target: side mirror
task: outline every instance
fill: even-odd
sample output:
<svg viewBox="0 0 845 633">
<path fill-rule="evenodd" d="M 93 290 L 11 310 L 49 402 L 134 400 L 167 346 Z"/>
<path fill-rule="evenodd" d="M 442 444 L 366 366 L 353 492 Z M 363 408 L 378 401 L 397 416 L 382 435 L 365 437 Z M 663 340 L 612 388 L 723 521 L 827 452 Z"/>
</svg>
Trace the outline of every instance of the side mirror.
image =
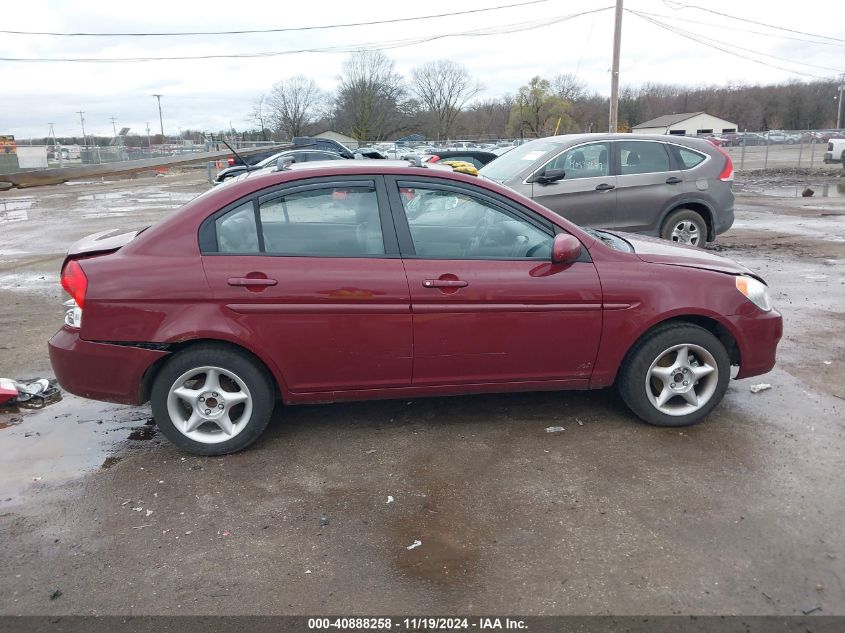
<svg viewBox="0 0 845 633">
<path fill-rule="evenodd" d="M 541 173 L 536 175 L 531 181 L 534 182 L 545 185 L 552 184 L 564 178 L 565 176 L 565 169 L 556 168 L 554 169 L 548 169 Z"/>
<path fill-rule="evenodd" d="M 568 264 L 577 260 L 581 256 L 582 246 L 579 240 L 570 234 L 566 233 L 561 233 L 556 235 L 553 242 L 552 257 L 552 263 L 559 264 Z"/>
</svg>

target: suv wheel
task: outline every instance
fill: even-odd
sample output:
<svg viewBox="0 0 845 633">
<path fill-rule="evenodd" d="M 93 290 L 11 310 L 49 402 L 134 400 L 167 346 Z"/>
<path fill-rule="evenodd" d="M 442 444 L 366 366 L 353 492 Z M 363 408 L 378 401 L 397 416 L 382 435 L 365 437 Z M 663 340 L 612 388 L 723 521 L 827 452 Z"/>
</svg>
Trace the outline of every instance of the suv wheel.
<svg viewBox="0 0 845 633">
<path fill-rule="evenodd" d="M 647 423 L 658 426 L 686 426 L 699 422 L 720 402 L 726 392 L 730 376 L 730 360 L 724 345 L 709 331 L 696 325 L 684 323 L 671 323 L 656 328 L 635 345 L 620 371 L 618 387 L 621 396 L 632 411 Z"/>
<path fill-rule="evenodd" d="M 247 355 L 226 347 L 211 345 L 199 345 L 174 355 L 156 376 L 151 393 L 151 401 L 154 418 L 161 432 L 173 443 L 184 450 L 199 455 L 220 455 L 238 451 L 252 444 L 266 428 L 272 413 L 275 401 L 272 383 L 266 372 Z"/>
<path fill-rule="evenodd" d="M 707 237 L 707 226 L 705 220 L 698 212 L 685 208 L 681 208 L 671 212 L 664 222 L 660 235 L 664 239 L 693 246 L 701 247 L 705 244 Z"/>
</svg>

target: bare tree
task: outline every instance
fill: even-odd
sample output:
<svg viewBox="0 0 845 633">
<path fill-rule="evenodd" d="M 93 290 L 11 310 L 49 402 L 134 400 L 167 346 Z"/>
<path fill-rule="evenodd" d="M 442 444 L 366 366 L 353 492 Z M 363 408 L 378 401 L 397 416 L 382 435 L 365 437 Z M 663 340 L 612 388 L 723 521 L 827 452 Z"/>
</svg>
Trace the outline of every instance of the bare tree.
<svg viewBox="0 0 845 633">
<path fill-rule="evenodd" d="M 335 107 L 337 121 L 360 141 L 378 140 L 389 133 L 402 128 L 401 115 L 398 107 L 399 101 L 404 94 L 402 78 L 394 69 L 394 63 L 380 50 L 363 50 L 352 53 L 343 64 Z"/>
<path fill-rule="evenodd" d="M 556 76 L 552 81 L 552 88 L 557 96 L 567 101 L 571 102 L 582 99 L 586 96 L 587 92 L 586 84 L 578 79 L 574 73 L 564 73 Z"/>
<path fill-rule="evenodd" d="M 437 60 L 425 64 L 412 70 L 412 90 L 433 115 L 436 122 L 436 131 L 439 139 L 448 138 L 458 115 L 470 100 L 483 90 L 483 86 L 472 78 L 467 69 L 462 65 L 451 60 Z"/>
<path fill-rule="evenodd" d="M 267 98 L 265 94 L 260 94 L 253 103 L 250 113 L 251 119 L 259 126 L 261 135 L 263 140 L 268 140 L 267 135 L 267 124 L 269 112 Z"/>
<path fill-rule="evenodd" d="M 313 121 L 319 114 L 319 106 L 323 98 L 322 94 L 314 80 L 299 75 L 277 82 L 272 88 L 268 102 L 270 112 L 269 116 L 276 130 L 291 138 L 301 135 L 305 126 Z"/>
</svg>

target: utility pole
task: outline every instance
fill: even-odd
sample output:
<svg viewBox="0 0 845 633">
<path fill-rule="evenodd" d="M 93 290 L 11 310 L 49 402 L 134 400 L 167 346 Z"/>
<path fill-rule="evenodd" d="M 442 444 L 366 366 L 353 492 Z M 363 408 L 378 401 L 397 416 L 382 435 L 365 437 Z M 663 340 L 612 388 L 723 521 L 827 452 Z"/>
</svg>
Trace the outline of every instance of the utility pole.
<svg viewBox="0 0 845 633">
<path fill-rule="evenodd" d="M 150 128 L 149 121 L 145 122 L 146 126 L 146 130 L 148 138 L 148 148 L 151 149 L 151 145 Z"/>
<path fill-rule="evenodd" d="M 618 130 L 618 102 L 619 80 L 620 51 L 621 47 L 621 33 L 623 9 L 623 0 L 616 0 L 615 19 L 612 66 L 611 89 L 609 112 L 609 133 L 616 133 Z"/>
<path fill-rule="evenodd" d="M 843 92 L 845 92 L 845 72 L 840 77 L 840 84 L 838 89 L 839 95 L 838 109 L 837 116 L 837 126 L 836 126 L 838 130 L 842 129 L 843 96 Z"/>
<path fill-rule="evenodd" d="M 63 168 L 63 159 L 61 147 L 58 143 L 55 135 L 54 128 L 54 122 L 49 122 L 50 130 L 50 135 L 52 136 L 53 142 L 54 152 L 57 156 L 59 160 L 59 166 Z"/>
<path fill-rule="evenodd" d="M 81 125 L 83 137 L 83 146 L 87 148 L 87 140 L 84 125 L 84 111 L 79 111 L 77 112 L 80 116 Z"/>
<path fill-rule="evenodd" d="M 153 94 L 153 96 L 157 98 L 158 106 L 160 121 L 160 128 L 162 139 L 162 144 L 164 141 L 164 133 L 162 113 L 160 100 L 162 95 L 160 94 Z"/>
<path fill-rule="evenodd" d="M 117 133 L 115 124 L 116 120 L 116 118 L 115 117 L 111 117 L 110 120 L 112 122 L 115 139 L 117 137 Z"/>
</svg>

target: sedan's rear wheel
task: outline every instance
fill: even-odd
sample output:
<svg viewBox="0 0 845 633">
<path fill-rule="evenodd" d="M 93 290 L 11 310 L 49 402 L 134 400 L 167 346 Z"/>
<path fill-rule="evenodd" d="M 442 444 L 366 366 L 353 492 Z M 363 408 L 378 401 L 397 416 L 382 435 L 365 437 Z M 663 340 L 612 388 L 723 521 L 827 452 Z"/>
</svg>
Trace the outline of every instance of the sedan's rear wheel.
<svg viewBox="0 0 845 633">
<path fill-rule="evenodd" d="M 650 424 L 661 426 L 686 426 L 700 421 L 720 402 L 727 388 L 730 376 L 730 360 L 724 345 L 710 332 L 696 325 L 674 322 L 657 328 L 635 346 L 620 371 L 618 386 L 623 399 L 635 414 Z"/>
<path fill-rule="evenodd" d="M 661 230 L 661 238 L 679 243 L 699 247 L 704 246 L 707 238 L 707 226 L 703 217 L 695 211 L 685 208 L 681 208 L 672 212 L 666 219 Z"/>
<path fill-rule="evenodd" d="M 159 373 L 154 381 L 151 398 L 154 417 L 159 428 L 170 441 L 187 451 L 203 455 L 220 455 L 241 450 L 256 440 L 267 426 L 273 409 L 274 395 L 272 384 L 265 371 L 247 355 L 230 348 L 207 345 L 200 345 L 174 355 Z"/>
</svg>

